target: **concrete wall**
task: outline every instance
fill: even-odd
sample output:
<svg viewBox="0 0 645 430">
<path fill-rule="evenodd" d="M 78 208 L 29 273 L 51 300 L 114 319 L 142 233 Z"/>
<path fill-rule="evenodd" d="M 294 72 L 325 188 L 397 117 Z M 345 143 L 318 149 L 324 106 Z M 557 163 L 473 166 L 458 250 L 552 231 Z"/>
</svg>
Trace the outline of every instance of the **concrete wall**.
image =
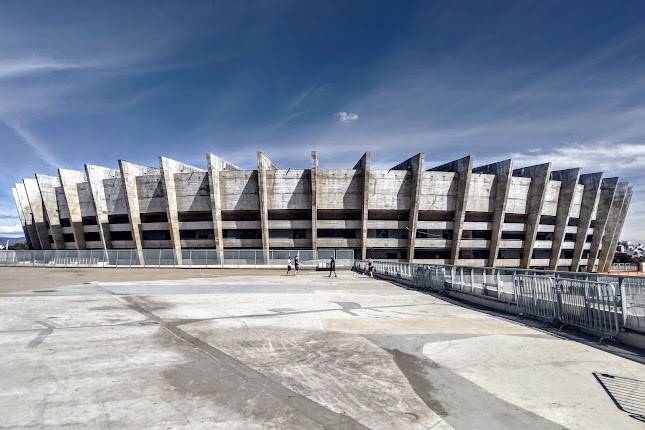
<svg viewBox="0 0 645 430">
<path fill-rule="evenodd" d="M 422 181 L 423 185 L 420 191 L 419 206 L 419 210 L 454 211 L 456 206 L 457 189 L 456 172 L 450 172 L 426 171 L 422 173 Z"/>
<path fill-rule="evenodd" d="M 317 175 L 317 186 L 318 190 L 317 195 L 318 200 L 317 205 L 318 209 L 361 209 L 362 205 L 362 177 L 360 171 L 354 170 L 327 170 L 319 169 Z"/>
<path fill-rule="evenodd" d="M 311 209 L 311 174 L 310 170 L 270 170 L 266 172 L 266 190 L 268 198 L 268 210 L 304 209 L 308 210 Z"/>
<path fill-rule="evenodd" d="M 290 247 L 313 248 L 350 248 L 359 250 L 359 256 L 367 257 L 372 251 L 393 249 L 404 259 L 430 262 L 476 265 L 566 268 L 591 270 L 605 267 L 614 255 L 612 247 L 619 238 L 632 194 L 631 188 L 613 178 L 602 179 L 602 173 L 581 174 L 578 169 L 551 172 L 549 164 L 514 168 L 511 159 L 474 168 L 471 155 L 425 171 L 423 154 L 418 154 L 387 170 L 371 169 L 371 155 L 367 152 L 352 169 L 330 169 L 319 166 L 316 152 L 311 153 L 311 169 L 279 169 L 264 153 L 257 153 L 257 169 L 244 170 L 210 153 L 207 158 L 207 170 L 161 157 L 158 169 L 121 160 L 117 170 L 86 164 L 84 172 L 61 169 L 56 176 L 38 174 L 35 179 L 27 178 L 12 189 L 25 234 L 33 249 L 135 248 L 140 259 L 145 248 L 172 248 L 179 264 L 184 248 L 216 248 L 221 259 L 226 248 L 263 248 L 267 254 L 270 248 Z M 132 240 L 111 241 L 111 235 L 127 231 L 131 232 Z M 213 231 L 206 239 L 203 232 Z"/>
</svg>

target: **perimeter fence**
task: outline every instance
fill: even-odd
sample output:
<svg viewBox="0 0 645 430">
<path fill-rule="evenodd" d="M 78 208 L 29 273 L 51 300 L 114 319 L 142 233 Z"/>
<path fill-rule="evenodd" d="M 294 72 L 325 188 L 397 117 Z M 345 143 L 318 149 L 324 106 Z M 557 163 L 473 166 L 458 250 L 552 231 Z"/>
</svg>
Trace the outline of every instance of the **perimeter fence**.
<svg viewBox="0 0 645 430">
<path fill-rule="evenodd" d="M 268 259 L 264 250 L 244 249 L 223 249 L 223 260 L 216 249 L 198 249 L 182 250 L 180 260 L 172 249 L 143 249 L 141 255 L 135 249 L 111 250 L 95 250 L 0 250 L 0 266 L 65 267 L 98 267 L 105 268 L 128 267 L 161 268 L 165 267 L 198 268 L 263 268 L 286 267 L 289 256 L 293 259 L 298 256 L 300 266 L 305 269 L 326 268 L 332 256 L 336 259 L 336 268 L 351 268 L 354 261 L 354 251 L 350 249 L 321 249 L 317 250 L 297 249 L 276 249 L 268 251 Z"/>
<path fill-rule="evenodd" d="M 541 321 L 577 327 L 598 334 L 601 338 L 617 336 L 622 326 L 645 334 L 645 277 L 634 277 L 575 272 L 565 272 L 503 268 L 491 268 L 420 264 L 384 261 L 372 261 L 372 270 L 374 274 L 402 282 L 417 289 L 439 292 L 452 291 L 479 297 L 510 305 L 521 315 L 531 317 Z M 368 273 L 369 261 L 357 260 L 353 270 Z"/>
</svg>

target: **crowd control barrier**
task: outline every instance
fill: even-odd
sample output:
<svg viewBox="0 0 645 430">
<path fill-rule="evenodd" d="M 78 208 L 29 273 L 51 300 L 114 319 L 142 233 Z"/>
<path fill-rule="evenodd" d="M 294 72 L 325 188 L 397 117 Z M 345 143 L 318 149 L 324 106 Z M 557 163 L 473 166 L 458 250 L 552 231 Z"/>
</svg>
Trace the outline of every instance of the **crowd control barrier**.
<svg viewBox="0 0 645 430">
<path fill-rule="evenodd" d="M 601 339 L 618 336 L 621 326 L 645 334 L 645 277 L 627 277 L 587 273 L 563 272 L 501 268 L 468 267 L 448 265 L 434 265 L 384 261 L 372 261 L 373 275 L 394 280 L 424 291 L 457 293 L 484 298 L 504 305 L 495 308 L 511 310 L 521 316 L 530 317 L 545 322 L 575 327 L 598 335 Z M 354 270 L 367 274 L 368 261 L 356 260 Z"/>
<path fill-rule="evenodd" d="M 545 321 L 555 322 L 558 317 L 555 279 L 550 277 L 542 276 L 517 274 L 514 278 L 515 299 L 520 315 L 529 315 Z"/>
<path fill-rule="evenodd" d="M 619 304 L 614 285 L 610 283 L 564 279 L 559 279 L 557 283 L 558 309 L 558 320 L 564 324 L 574 326 L 598 333 L 603 337 L 613 337 L 619 334 Z"/>
</svg>

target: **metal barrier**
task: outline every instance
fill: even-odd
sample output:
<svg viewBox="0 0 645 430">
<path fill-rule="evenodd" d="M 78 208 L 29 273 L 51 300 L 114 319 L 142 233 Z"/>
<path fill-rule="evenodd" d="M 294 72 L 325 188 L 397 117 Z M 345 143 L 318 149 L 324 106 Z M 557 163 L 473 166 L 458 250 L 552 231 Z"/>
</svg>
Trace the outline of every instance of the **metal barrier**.
<svg viewBox="0 0 645 430">
<path fill-rule="evenodd" d="M 619 307 L 615 287 L 609 283 L 564 279 L 559 279 L 557 283 L 558 305 L 559 314 L 558 318 L 562 323 L 592 331 L 597 333 L 604 337 L 613 337 L 619 333 Z"/>
<path fill-rule="evenodd" d="M 576 327 L 598 334 L 602 338 L 617 336 L 621 326 L 635 330 L 645 332 L 645 277 L 631 277 L 583 273 L 534 270 L 417 264 L 388 261 L 373 261 L 374 274 L 396 279 L 421 290 L 438 291 L 453 291 L 475 296 L 480 296 L 517 306 L 518 314 L 534 317 L 545 322 L 555 322 Z M 354 270 L 367 272 L 367 261 L 355 261 Z"/>
<path fill-rule="evenodd" d="M 95 249 L 91 250 L 0 250 L 0 266 L 72 267 L 158 267 L 207 268 L 279 267 L 286 266 L 289 256 L 293 259 L 298 256 L 301 268 L 318 268 L 321 264 L 325 267 L 331 257 L 335 256 L 337 268 L 351 268 L 354 262 L 352 249 L 323 249 L 319 250 L 283 249 L 270 250 L 268 261 L 264 250 L 248 249 L 224 249 L 224 260 L 220 262 L 220 253 L 214 249 L 185 249 L 181 251 L 181 263 L 177 261 L 174 249 L 146 249 L 142 250 L 143 262 L 139 262 L 139 255 L 136 249 Z"/>
<path fill-rule="evenodd" d="M 625 277 L 620 284 L 620 293 L 623 323 L 624 326 L 637 331 L 645 332 L 645 278 L 639 277 Z"/>
<path fill-rule="evenodd" d="M 610 266 L 609 271 L 612 272 L 638 272 L 640 268 L 639 264 L 633 263 L 614 263 Z"/>
<path fill-rule="evenodd" d="M 530 315 L 544 321 L 554 321 L 558 318 L 556 291 L 554 278 L 532 275 L 525 275 L 522 274 L 514 276 L 515 301 L 517 305 L 520 315 Z"/>
</svg>

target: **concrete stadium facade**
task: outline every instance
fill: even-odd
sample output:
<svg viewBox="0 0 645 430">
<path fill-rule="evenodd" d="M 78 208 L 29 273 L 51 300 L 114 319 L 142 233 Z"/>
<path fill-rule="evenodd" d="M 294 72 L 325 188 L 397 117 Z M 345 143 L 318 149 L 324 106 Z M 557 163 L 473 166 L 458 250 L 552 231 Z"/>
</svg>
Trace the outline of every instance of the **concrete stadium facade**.
<svg viewBox="0 0 645 430">
<path fill-rule="evenodd" d="M 474 266 L 534 268 L 579 271 L 608 271 L 632 196 L 632 187 L 614 177 L 605 178 L 602 173 L 581 173 L 580 169 L 552 170 L 551 163 L 515 168 L 511 159 L 474 168 L 472 155 L 428 169 L 421 153 L 387 170 L 371 169 L 371 153 L 365 153 L 352 169 L 320 169 L 316 153 L 312 151 L 310 169 L 279 169 L 262 151 L 257 153 L 257 170 L 244 170 L 212 154 L 207 155 L 205 169 L 161 157 L 157 168 L 120 160 L 118 169 L 85 164 L 84 171 L 59 169 L 56 176 L 37 174 L 16 184 L 12 190 L 29 248 L 49 250 L 136 249 L 141 257 L 144 249 L 173 249 L 179 265 L 185 249 L 215 249 L 223 255 L 225 249 L 263 249 L 267 256 L 270 249 L 354 249 L 356 258 L 392 259 L 439 264 Z"/>
</svg>

